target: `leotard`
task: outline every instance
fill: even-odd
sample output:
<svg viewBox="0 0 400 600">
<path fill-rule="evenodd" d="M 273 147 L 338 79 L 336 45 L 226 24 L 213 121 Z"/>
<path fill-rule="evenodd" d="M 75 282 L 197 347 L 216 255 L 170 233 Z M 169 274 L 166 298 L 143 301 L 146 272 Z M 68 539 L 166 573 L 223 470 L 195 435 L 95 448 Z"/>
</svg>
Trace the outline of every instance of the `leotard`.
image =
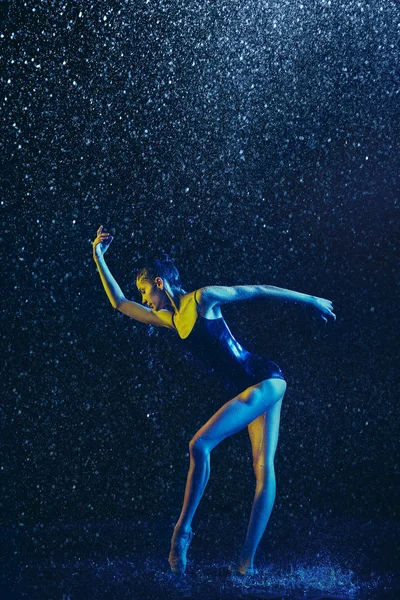
<svg viewBox="0 0 400 600">
<path fill-rule="evenodd" d="M 188 337 L 180 340 L 190 352 L 204 364 L 209 371 L 214 372 L 226 381 L 232 383 L 239 392 L 266 379 L 274 378 L 284 379 L 282 371 L 278 365 L 272 361 L 251 353 L 243 348 L 239 342 L 234 338 L 223 317 L 208 319 L 200 315 L 198 311 L 198 304 L 195 291 L 194 297 L 197 307 L 197 319 L 193 328 Z M 172 318 L 175 327 L 174 318 Z"/>
</svg>

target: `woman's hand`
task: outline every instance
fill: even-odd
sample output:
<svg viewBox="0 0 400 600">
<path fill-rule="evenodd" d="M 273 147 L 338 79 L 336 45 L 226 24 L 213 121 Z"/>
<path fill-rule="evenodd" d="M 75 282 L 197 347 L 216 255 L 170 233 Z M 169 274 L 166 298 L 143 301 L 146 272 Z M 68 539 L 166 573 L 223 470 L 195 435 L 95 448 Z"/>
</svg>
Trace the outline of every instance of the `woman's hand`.
<svg viewBox="0 0 400 600">
<path fill-rule="evenodd" d="M 97 232 L 97 236 L 93 243 L 93 259 L 99 258 L 104 255 L 104 254 L 113 240 L 113 236 L 105 232 L 102 232 L 104 226 L 100 226 Z"/>
<path fill-rule="evenodd" d="M 336 316 L 333 311 L 333 306 L 332 302 L 326 299 L 315 297 L 312 298 L 311 306 L 323 320 L 327 324 L 327 317 L 332 318 L 335 322 Z"/>
</svg>

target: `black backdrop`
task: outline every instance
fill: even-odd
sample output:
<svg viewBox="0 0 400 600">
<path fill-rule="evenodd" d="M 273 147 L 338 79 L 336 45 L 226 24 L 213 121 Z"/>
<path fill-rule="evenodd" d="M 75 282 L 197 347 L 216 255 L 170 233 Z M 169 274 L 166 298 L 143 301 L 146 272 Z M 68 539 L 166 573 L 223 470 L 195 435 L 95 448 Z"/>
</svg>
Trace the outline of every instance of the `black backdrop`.
<svg viewBox="0 0 400 600">
<path fill-rule="evenodd" d="M 2 30 L 3 77 L 2 196 L 3 285 L 2 450 L 2 518 L 5 524 L 25 526 L 108 518 L 127 519 L 155 518 L 173 524 L 179 515 L 187 469 L 189 439 L 226 398 L 222 389 L 175 349 L 172 332 L 145 328 L 110 308 L 91 256 L 91 243 L 100 224 L 116 236 L 105 260 L 127 296 L 139 300 L 134 287 L 134 271 L 163 250 L 173 253 L 187 290 L 205 285 L 270 284 L 332 299 L 337 317 L 336 323 L 317 323 L 302 307 L 258 300 L 226 307 L 224 314 L 234 334 L 247 347 L 280 363 L 288 380 L 276 464 L 279 491 L 270 527 L 323 516 L 396 521 L 397 499 L 395 493 L 399 351 L 396 341 L 398 326 L 399 113 L 397 79 L 398 7 L 395 2 L 229 2 L 102 2 L 91 3 L 11 2 Z M 224 515 L 245 525 L 254 491 L 249 440 L 245 431 L 221 444 L 213 453 L 211 479 L 197 517 L 209 527 Z"/>
</svg>

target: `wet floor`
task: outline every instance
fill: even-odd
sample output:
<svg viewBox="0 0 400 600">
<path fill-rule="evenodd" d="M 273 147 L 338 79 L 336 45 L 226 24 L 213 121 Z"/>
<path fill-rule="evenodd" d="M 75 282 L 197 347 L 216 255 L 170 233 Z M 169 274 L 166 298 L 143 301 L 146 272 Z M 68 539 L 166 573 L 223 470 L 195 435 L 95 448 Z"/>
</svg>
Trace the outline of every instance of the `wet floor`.
<svg viewBox="0 0 400 600">
<path fill-rule="evenodd" d="M 30 528 L 24 531 L 14 528 L 3 532 L 7 548 L 6 569 L 2 574 L 3 583 L 1 600 L 32 599 L 71 600 L 92 599 L 101 600 L 111 598 L 116 600 L 153 598 L 246 599 L 278 599 L 305 600 L 342 599 L 367 600 L 371 599 L 394 600 L 400 597 L 400 588 L 396 575 L 396 543 L 398 532 L 393 524 L 335 520 L 318 524 L 318 535 L 311 541 L 305 542 L 306 522 L 293 529 L 292 543 L 279 539 L 271 542 L 269 548 L 263 543 L 256 562 L 258 573 L 253 576 L 240 577 L 230 575 L 226 569 L 235 556 L 228 531 L 225 537 L 225 544 L 220 543 L 219 531 L 197 531 L 193 540 L 186 574 L 182 576 L 171 575 L 167 561 L 169 540 L 167 528 L 154 522 L 138 523 L 97 522 Z"/>
</svg>

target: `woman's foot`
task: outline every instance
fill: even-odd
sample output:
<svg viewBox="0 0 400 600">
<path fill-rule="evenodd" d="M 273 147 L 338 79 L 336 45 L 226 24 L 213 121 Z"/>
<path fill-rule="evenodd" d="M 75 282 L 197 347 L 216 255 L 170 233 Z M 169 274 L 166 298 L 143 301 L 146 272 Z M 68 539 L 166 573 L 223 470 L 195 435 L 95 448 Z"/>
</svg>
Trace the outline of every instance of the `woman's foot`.
<svg viewBox="0 0 400 600">
<path fill-rule="evenodd" d="M 253 575 L 257 574 L 258 570 L 254 568 L 253 564 L 248 561 L 240 561 L 237 563 L 235 563 L 228 566 L 228 570 L 230 574 L 238 576 Z"/>
<path fill-rule="evenodd" d="M 188 532 L 184 532 L 174 531 L 171 542 L 171 548 L 168 559 L 172 573 L 180 574 L 185 572 L 187 560 L 186 555 L 193 536 L 194 534 L 191 527 Z"/>
</svg>

